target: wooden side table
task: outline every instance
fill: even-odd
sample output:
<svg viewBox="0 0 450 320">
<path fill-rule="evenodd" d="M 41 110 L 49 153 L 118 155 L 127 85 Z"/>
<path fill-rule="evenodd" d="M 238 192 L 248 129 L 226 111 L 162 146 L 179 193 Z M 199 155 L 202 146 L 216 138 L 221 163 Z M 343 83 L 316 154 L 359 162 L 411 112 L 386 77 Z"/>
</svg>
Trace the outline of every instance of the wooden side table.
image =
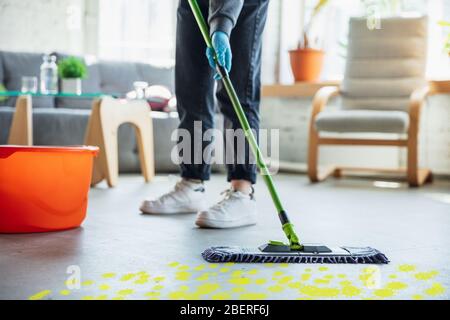
<svg viewBox="0 0 450 320">
<path fill-rule="evenodd" d="M 153 130 L 151 115 L 148 104 L 143 101 L 128 101 L 116 99 L 109 97 L 94 100 L 90 117 L 85 137 L 85 145 L 92 145 L 100 147 L 100 152 L 94 163 L 94 168 L 92 181 L 92 185 L 96 185 L 105 178 L 109 187 L 113 187 L 117 184 L 118 178 L 118 138 L 117 133 L 120 125 L 126 123 L 132 124 L 135 128 L 139 153 L 141 169 L 146 182 L 151 181 L 155 174 L 154 163 Z"/>
</svg>

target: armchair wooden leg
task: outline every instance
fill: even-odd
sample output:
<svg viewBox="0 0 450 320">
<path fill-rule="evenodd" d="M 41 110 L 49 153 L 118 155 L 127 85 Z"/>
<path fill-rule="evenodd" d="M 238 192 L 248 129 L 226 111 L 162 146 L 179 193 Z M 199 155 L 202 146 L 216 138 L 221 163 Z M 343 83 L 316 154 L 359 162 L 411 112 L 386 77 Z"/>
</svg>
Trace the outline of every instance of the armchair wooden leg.
<svg viewBox="0 0 450 320">
<path fill-rule="evenodd" d="M 428 182 L 432 181 L 431 170 L 423 168 L 419 169 L 418 164 L 418 142 L 417 135 L 412 134 L 408 138 L 408 142 L 407 151 L 408 155 L 407 164 L 407 177 L 408 183 L 410 187 L 418 187 Z"/>
<path fill-rule="evenodd" d="M 310 130 L 309 138 L 308 153 L 308 166 L 307 170 L 309 179 L 312 183 L 319 182 L 318 169 L 318 158 L 319 148 L 318 139 L 319 141 L 318 133 L 314 130 Z"/>
</svg>

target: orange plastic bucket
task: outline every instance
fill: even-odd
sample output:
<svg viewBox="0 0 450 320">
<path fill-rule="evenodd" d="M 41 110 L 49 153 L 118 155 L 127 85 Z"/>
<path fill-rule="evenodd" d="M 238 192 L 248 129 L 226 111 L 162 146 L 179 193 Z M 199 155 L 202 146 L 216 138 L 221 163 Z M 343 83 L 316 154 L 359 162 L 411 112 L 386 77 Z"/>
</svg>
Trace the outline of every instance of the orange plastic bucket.
<svg viewBox="0 0 450 320">
<path fill-rule="evenodd" d="M 15 233 L 44 232 L 68 229 L 80 226 L 86 215 L 88 195 L 92 174 L 93 160 L 98 152 L 98 147 L 84 146 L 67 147 L 27 146 L 8 146 L 0 146 L 0 233 Z"/>
</svg>

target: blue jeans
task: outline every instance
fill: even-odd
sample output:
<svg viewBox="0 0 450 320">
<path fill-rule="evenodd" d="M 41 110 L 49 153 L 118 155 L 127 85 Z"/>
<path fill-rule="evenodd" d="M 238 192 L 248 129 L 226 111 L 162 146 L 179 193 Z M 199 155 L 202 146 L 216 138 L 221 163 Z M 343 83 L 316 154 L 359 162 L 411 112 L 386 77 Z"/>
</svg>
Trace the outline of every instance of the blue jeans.
<svg viewBox="0 0 450 320">
<path fill-rule="evenodd" d="M 175 87 L 180 123 L 179 128 L 188 130 L 193 138 L 194 134 L 194 121 L 201 121 L 201 132 L 214 128 L 215 101 L 224 116 L 224 129 L 241 129 L 240 124 L 222 83 L 219 81 L 215 92 L 214 72 L 209 65 L 205 55 L 206 47 L 187 0 L 180 0 L 177 12 Z M 245 0 L 244 5 L 230 38 L 231 47 L 233 55 L 230 77 L 251 127 L 256 133 L 259 129 L 259 111 L 261 83 L 260 78 L 262 42 L 262 36 L 267 14 L 269 0 Z M 240 144 L 234 144 L 233 161 L 227 164 L 228 180 L 245 180 L 256 183 L 256 165 L 249 160 L 250 149 L 246 140 L 245 143 L 245 163 L 238 163 L 236 155 L 244 150 L 237 150 Z M 202 160 L 198 163 L 194 163 L 194 148 L 195 142 L 192 142 L 191 159 L 181 163 L 181 176 L 185 178 L 204 180 L 208 180 L 210 176 L 210 165 Z M 208 0 L 198 0 L 199 4 L 206 20 L 208 12 Z M 202 142 L 201 146 L 202 154 L 210 142 Z"/>
</svg>

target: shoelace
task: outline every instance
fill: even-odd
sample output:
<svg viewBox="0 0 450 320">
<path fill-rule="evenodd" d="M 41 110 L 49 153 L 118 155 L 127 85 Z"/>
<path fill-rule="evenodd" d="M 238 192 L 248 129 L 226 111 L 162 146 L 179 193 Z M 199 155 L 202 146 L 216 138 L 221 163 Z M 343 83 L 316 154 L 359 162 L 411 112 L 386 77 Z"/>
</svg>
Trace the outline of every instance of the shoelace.
<svg viewBox="0 0 450 320">
<path fill-rule="evenodd" d="M 217 204 L 213 206 L 217 208 L 222 208 L 226 202 L 228 200 L 229 200 L 235 191 L 235 190 L 231 189 L 227 189 L 221 192 L 220 195 L 224 195 L 223 199 L 217 203 Z"/>
<path fill-rule="evenodd" d="M 175 199 L 174 196 L 182 187 L 183 183 L 183 181 L 178 181 L 175 185 L 174 189 L 163 195 L 159 198 L 159 200 L 162 204 L 163 203 L 169 199 Z"/>
</svg>

